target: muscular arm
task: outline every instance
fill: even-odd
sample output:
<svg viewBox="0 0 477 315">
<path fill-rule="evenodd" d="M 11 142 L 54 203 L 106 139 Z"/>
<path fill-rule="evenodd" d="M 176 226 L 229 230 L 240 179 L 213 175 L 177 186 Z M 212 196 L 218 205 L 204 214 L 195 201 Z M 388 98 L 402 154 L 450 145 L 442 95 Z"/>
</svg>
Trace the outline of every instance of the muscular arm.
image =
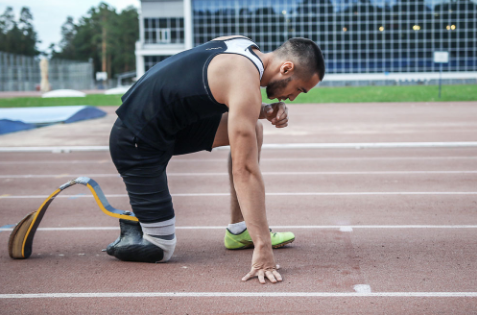
<svg viewBox="0 0 477 315">
<path fill-rule="evenodd" d="M 265 209 L 265 189 L 258 161 L 258 152 L 255 128 L 257 118 L 261 108 L 261 98 L 253 93 L 241 93 L 233 91 L 234 96 L 231 98 L 229 108 L 228 132 L 231 150 L 232 160 L 232 170 L 235 190 L 236 190 L 240 206 L 247 225 L 248 230 L 254 242 L 255 247 L 262 247 L 271 248 L 271 243 Z"/>
<path fill-rule="evenodd" d="M 240 56 L 219 56 L 218 58 L 229 58 L 228 62 L 221 63 L 219 59 L 212 62 L 210 72 L 218 71 L 209 76 L 209 83 L 213 94 L 217 101 L 225 103 L 229 107 L 228 120 L 228 137 L 231 150 L 233 181 L 239 204 L 249 232 L 255 247 L 252 259 L 252 270 L 242 279 L 245 280 L 258 275 L 260 282 L 265 283 L 264 276 L 273 282 L 280 281 L 282 277 L 277 273 L 272 249 L 270 235 L 265 208 L 265 188 L 258 161 L 258 151 L 255 127 L 262 108 L 259 77 L 256 69 L 250 61 Z M 216 61 L 217 68 L 213 68 Z"/>
</svg>

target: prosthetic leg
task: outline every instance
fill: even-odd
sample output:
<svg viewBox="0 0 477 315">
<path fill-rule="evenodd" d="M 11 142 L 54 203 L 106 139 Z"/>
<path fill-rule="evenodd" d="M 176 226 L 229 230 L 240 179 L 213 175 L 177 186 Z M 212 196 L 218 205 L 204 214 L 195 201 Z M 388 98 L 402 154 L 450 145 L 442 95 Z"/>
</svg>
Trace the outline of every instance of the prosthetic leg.
<svg viewBox="0 0 477 315">
<path fill-rule="evenodd" d="M 151 262 L 151 263 L 160 262 L 163 258 L 164 254 L 162 249 L 143 238 L 143 232 L 139 223 L 137 222 L 120 219 L 120 227 L 121 233 L 117 240 L 107 246 L 107 251 L 108 254 L 121 260 L 128 261 Z"/>
<path fill-rule="evenodd" d="M 13 230 L 10 236 L 8 244 L 8 249 L 10 257 L 14 259 L 26 259 L 30 257 L 35 233 L 47 209 L 56 196 L 60 194 L 63 190 L 76 184 L 82 184 L 89 188 L 101 210 L 108 215 L 120 219 L 120 226 L 121 232 L 119 238 L 107 247 L 107 253 L 121 260 L 133 261 L 154 262 L 160 261 L 163 257 L 163 253 L 162 249 L 144 239 L 141 227 L 138 220 L 132 212 L 120 210 L 116 209 L 110 205 L 100 187 L 95 181 L 87 177 L 79 177 L 62 185 L 49 196 L 37 210 L 29 214 L 18 223 Z"/>
</svg>

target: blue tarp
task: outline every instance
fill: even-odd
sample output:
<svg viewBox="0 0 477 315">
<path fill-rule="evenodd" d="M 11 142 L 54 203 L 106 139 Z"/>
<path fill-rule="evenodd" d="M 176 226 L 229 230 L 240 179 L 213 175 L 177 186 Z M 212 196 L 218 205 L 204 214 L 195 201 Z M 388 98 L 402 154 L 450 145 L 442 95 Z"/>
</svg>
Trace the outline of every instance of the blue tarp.
<svg viewBox="0 0 477 315">
<path fill-rule="evenodd" d="M 58 123 L 71 123 L 83 120 L 98 118 L 105 116 L 107 113 L 95 107 L 81 105 L 83 106 L 62 106 L 42 107 L 20 108 L 8 108 L 0 109 L 0 134 L 8 133 L 22 130 L 26 130 L 42 126 Z"/>
<path fill-rule="evenodd" d="M 0 119 L 0 135 L 13 132 L 25 130 L 34 129 L 36 126 L 32 124 L 28 124 L 20 121 L 10 120 L 4 119 Z"/>
</svg>

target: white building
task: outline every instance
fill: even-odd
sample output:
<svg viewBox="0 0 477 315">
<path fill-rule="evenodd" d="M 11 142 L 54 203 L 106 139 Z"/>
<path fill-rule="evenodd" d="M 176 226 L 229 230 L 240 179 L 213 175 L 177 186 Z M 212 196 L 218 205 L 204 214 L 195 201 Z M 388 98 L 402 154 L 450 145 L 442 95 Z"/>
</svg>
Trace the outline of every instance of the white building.
<svg viewBox="0 0 477 315">
<path fill-rule="evenodd" d="M 151 66 L 167 57 L 193 47 L 192 36 L 192 19 L 191 0 L 141 0 L 141 8 L 139 17 L 140 35 L 140 39 L 136 44 L 136 60 L 137 78 L 141 77 Z"/>
</svg>

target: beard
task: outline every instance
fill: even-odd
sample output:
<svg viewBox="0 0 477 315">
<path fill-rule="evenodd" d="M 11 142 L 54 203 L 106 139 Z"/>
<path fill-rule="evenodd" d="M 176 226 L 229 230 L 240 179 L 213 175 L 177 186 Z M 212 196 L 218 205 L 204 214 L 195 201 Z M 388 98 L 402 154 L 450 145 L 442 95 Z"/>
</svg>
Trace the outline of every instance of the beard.
<svg viewBox="0 0 477 315">
<path fill-rule="evenodd" d="M 285 89 L 292 78 L 290 76 L 290 78 L 279 80 L 274 81 L 269 83 L 266 88 L 267 97 L 270 99 L 277 98 L 281 92 L 281 91 Z"/>
</svg>

